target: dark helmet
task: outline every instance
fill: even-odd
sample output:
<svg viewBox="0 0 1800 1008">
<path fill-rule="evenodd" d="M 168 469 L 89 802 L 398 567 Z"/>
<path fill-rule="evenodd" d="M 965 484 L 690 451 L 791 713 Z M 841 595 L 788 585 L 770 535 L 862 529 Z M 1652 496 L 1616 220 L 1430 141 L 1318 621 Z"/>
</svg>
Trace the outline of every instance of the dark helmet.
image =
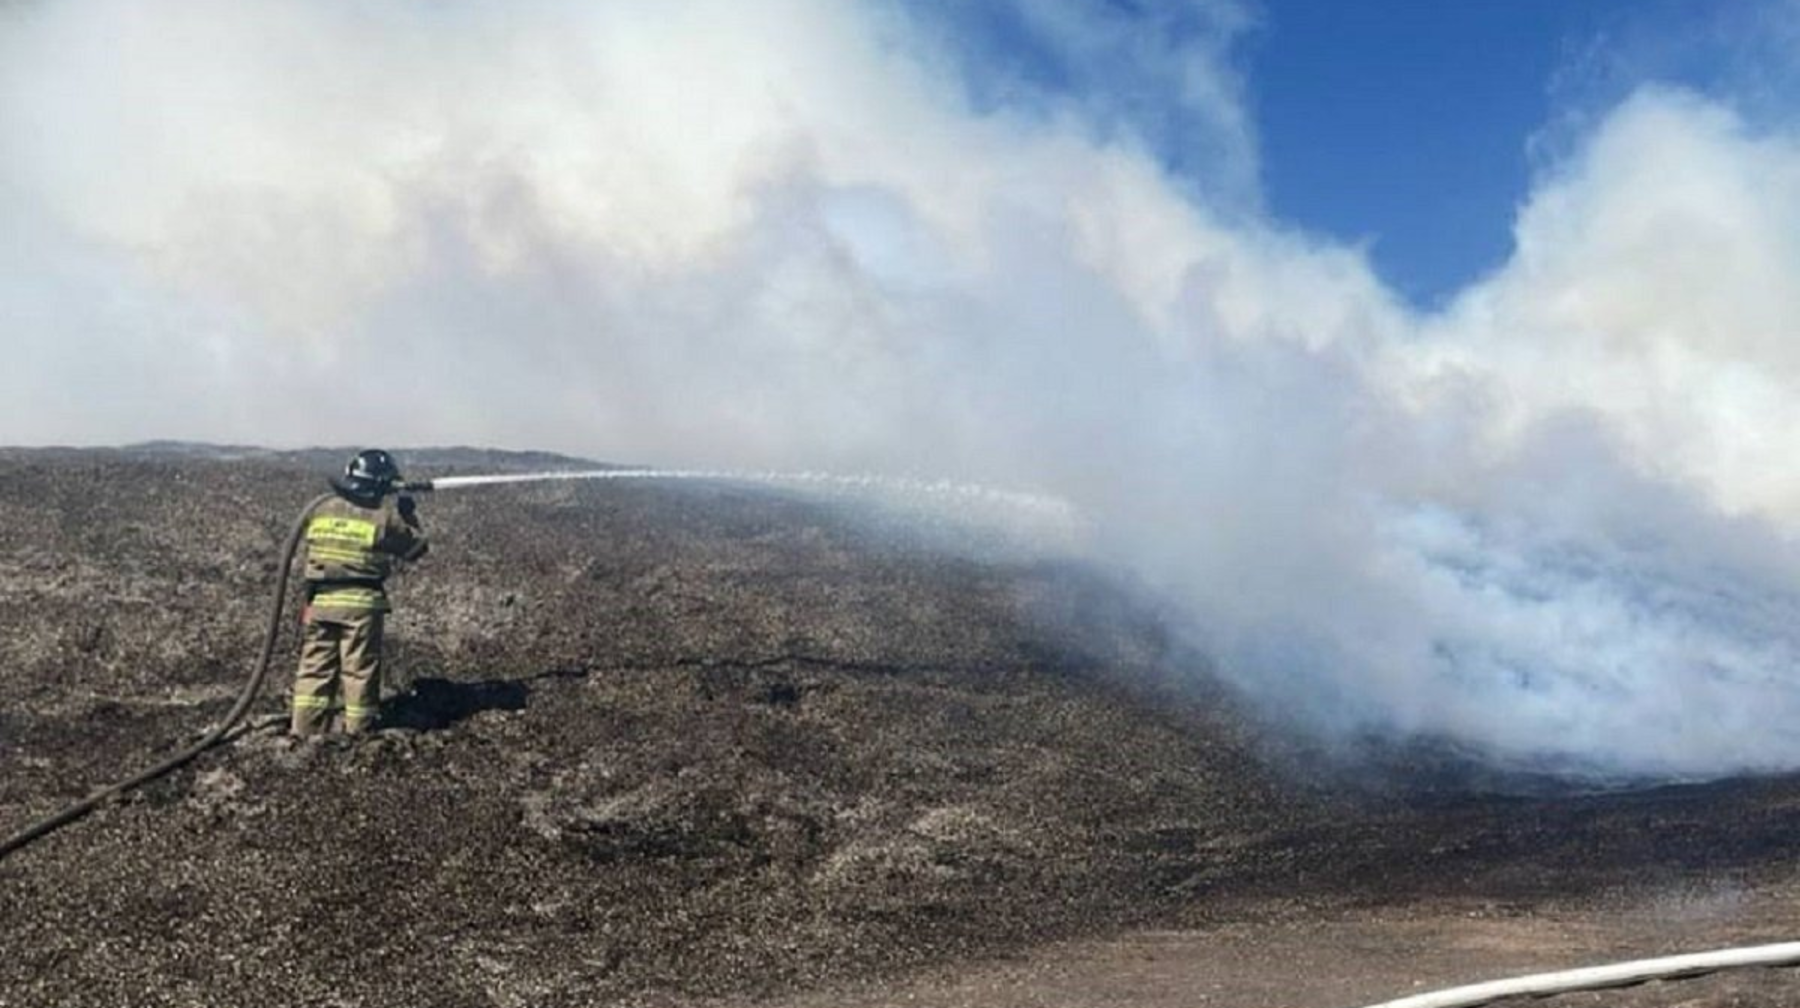
<svg viewBox="0 0 1800 1008">
<path fill-rule="evenodd" d="M 371 449 L 358 452 L 346 466 L 343 482 L 356 493 L 372 496 L 379 496 L 391 489 L 393 485 L 401 480 L 401 474 L 395 461 L 388 452 L 378 449 Z"/>
</svg>

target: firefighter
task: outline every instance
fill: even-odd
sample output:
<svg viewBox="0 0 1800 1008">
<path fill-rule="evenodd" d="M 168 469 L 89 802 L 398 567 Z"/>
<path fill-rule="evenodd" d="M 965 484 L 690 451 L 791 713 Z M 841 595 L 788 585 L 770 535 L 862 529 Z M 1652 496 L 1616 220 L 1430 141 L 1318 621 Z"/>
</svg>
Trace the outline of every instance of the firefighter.
<svg viewBox="0 0 1800 1008">
<path fill-rule="evenodd" d="M 316 736 L 335 726 L 352 735 L 370 730 L 378 716 L 381 690 L 383 623 L 389 608 L 384 582 L 398 561 L 415 561 L 425 554 L 428 546 L 411 497 L 393 493 L 402 480 L 397 464 L 385 450 L 364 450 L 350 460 L 342 477 L 330 480 L 336 496 L 321 502 L 306 520 L 304 575 L 308 600 L 303 614 L 302 649 L 293 689 L 291 732 L 299 736 Z"/>
</svg>

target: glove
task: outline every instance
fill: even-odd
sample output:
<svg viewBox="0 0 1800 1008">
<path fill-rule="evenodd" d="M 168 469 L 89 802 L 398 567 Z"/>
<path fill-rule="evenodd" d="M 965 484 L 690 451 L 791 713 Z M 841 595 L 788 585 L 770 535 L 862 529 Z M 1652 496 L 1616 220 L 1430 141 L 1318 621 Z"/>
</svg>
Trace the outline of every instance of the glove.
<svg viewBox="0 0 1800 1008">
<path fill-rule="evenodd" d="M 397 510 L 401 517 L 410 524 L 415 522 L 416 518 L 417 507 L 415 499 L 409 496 L 402 495 L 396 498 Z"/>
</svg>

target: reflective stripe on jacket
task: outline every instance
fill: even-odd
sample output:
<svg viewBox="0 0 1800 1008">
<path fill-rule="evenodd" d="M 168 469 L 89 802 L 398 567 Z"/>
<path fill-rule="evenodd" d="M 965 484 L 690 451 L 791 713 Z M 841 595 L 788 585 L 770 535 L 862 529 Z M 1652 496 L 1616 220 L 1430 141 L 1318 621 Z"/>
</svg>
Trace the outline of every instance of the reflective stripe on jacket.
<svg viewBox="0 0 1800 1008">
<path fill-rule="evenodd" d="M 415 519 L 403 518 L 392 498 L 384 498 L 370 505 L 340 495 L 322 502 L 309 517 L 305 532 L 306 550 L 304 576 L 308 584 L 308 601 L 314 615 L 327 616 L 390 611 L 383 583 L 392 571 L 395 558 L 414 559 L 423 555 L 427 543 Z"/>
</svg>

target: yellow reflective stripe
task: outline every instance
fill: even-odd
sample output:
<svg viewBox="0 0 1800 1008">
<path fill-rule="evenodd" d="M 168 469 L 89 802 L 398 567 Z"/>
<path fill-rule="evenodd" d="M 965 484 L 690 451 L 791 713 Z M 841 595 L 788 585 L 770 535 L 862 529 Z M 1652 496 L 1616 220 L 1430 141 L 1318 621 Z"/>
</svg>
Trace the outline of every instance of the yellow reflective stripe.
<svg viewBox="0 0 1800 1008">
<path fill-rule="evenodd" d="M 358 563 L 373 560 L 373 554 L 367 551 L 342 549 L 317 545 L 310 545 L 309 550 L 309 557 L 316 560 L 327 561 L 338 561 L 348 563 Z"/>
<path fill-rule="evenodd" d="M 366 548 L 359 544 L 337 539 L 316 539 L 309 541 L 308 547 L 313 550 L 328 549 L 351 553 L 368 553 L 373 552 L 373 548 Z"/>
<path fill-rule="evenodd" d="M 321 709 L 330 709 L 332 698 L 324 696 L 317 696 L 297 695 L 292 698 L 293 707 L 306 710 Z"/>
<path fill-rule="evenodd" d="M 322 541 L 330 541 L 367 548 L 374 547 L 379 527 L 374 523 L 363 519 L 331 516 L 316 516 L 309 522 L 306 535 L 309 544 Z"/>
<path fill-rule="evenodd" d="M 344 709 L 347 715 L 351 717 L 362 717 L 374 714 L 378 709 L 377 707 L 361 705 L 346 705 Z"/>
</svg>

